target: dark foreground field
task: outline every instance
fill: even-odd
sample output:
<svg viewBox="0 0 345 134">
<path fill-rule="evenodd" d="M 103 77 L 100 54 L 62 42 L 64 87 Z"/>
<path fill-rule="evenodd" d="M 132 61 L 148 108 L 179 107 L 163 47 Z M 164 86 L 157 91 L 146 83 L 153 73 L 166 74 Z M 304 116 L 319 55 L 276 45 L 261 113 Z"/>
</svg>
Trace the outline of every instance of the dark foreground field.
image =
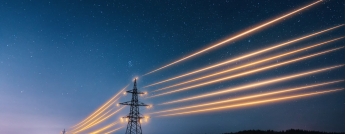
<svg viewBox="0 0 345 134">
<path fill-rule="evenodd" d="M 289 129 L 291 130 L 281 131 L 277 131 L 269 130 L 265 131 L 259 130 L 249 130 L 241 131 L 233 133 L 222 133 L 225 134 L 344 134 L 344 132 L 325 132 L 313 131 L 303 130 Z"/>
</svg>

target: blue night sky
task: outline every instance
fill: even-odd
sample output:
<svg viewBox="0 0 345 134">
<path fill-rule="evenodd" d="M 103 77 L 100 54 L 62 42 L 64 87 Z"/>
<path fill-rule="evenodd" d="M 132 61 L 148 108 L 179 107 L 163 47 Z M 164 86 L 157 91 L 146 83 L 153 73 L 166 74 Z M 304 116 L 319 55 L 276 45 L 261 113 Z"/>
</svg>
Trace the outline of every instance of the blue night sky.
<svg viewBox="0 0 345 134">
<path fill-rule="evenodd" d="M 0 5 L 0 134 L 20 134 L 24 133 L 47 134 L 60 133 L 64 128 L 69 132 L 72 126 L 80 122 L 129 84 L 127 91 L 133 88 L 132 80 L 138 76 L 138 89 L 150 93 L 138 99 L 143 102 L 154 105 L 152 109 L 140 108 L 143 115 L 157 111 L 257 94 L 284 89 L 344 79 L 344 66 L 263 86 L 253 87 L 247 90 L 224 94 L 207 98 L 167 105 L 156 105 L 161 103 L 267 80 L 327 67 L 344 64 L 344 48 L 300 61 L 252 74 L 154 98 L 145 98 L 162 92 L 150 92 L 164 87 L 246 64 L 336 38 L 344 36 L 344 26 L 274 50 L 200 73 L 146 88 L 144 86 L 244 55 L 332 27 L 344 24 L 344 0 L 325 0 L 305 10 L 243 37 L 179 63 L 145 76 L 144 74 L 210 46 L 215 43 L 316 1 L 316 0 L 209 0 L 200 1 L 188 0 L 159 1 L 74 0 L 1 0 Z M 159 117 L 152 115 L 148 122 L 142 123 L 143 133 L 150 134 L 159 134 L 222 133 L 253 129 L 272 130 L 300 129 L 333 132 L 344 132 L 345 118 L 345 108 L 344 89 L 331 93 L 270 103 L 175 116 Z M 248 71 L 308 55 L 344 46 L 344 38 L 336 41 L 262 64 L 252 66 L 230 73 L 166 90 L 170 91 L 242 72 Z M 324 86 L 296 92 L 291 92 L 260 99 L 266 99 L 333 89 L 344 88 L 344 81 Z M 101 128 L 128 114 L 130 109 L 127 107 L 100 124 L 80 133 L 88 133 Z M 115 133 L 125 133 L 126 123 L 119 123 L 108 130 L 125 126 Z M 130 93 L 119 99 L 116 103 L 131 100 Z M 121 108 L 113 105 L 114 110 Z M 229 104 L 209 106 L 215 107 Z"/>
</svg>

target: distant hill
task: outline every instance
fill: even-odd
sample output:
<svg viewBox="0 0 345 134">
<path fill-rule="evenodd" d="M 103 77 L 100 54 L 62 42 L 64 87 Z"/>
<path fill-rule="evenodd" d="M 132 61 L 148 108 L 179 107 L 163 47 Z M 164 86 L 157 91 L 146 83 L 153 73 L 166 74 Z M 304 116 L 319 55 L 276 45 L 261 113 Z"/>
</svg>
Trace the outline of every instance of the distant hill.
<svg viewBox="0 0 345 134">
<path fill-rule="evenodd" d="M 291 130 L 281 131 L 277 131 L 269 130 L 265 131 L 259 130 L 246 130 L 233 133 L 222 133 L 225 134 L 344 134 L 344 132 L 340 133 L 331 132 L 327 132 L 311 131 L 305 130 L 293 129 L 289 129 Z"/>
</svg>

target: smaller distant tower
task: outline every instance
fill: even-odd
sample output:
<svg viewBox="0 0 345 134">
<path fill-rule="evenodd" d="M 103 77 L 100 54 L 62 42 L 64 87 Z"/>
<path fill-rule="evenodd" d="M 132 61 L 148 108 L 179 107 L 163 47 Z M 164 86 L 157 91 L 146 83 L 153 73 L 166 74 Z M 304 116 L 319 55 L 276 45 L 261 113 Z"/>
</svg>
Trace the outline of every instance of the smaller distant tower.
<svg viewBox="0 0 345 134">
<path fill-rule="evenodd" d="M 65 134 L 66 133 L 65 128 L 62 132 L 62 134 Z"/>
</svg>

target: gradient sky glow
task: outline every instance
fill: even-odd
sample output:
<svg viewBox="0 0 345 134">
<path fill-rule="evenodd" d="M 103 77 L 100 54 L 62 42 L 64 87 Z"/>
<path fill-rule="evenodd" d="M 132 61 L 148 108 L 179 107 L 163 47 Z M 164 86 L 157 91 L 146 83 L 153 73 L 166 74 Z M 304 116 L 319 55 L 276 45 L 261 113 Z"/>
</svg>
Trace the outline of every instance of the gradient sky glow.
<svg viewBox="0 0 345 134">
<path fill-rule="evenodd" d="M 185 1 L 181 0 L 159 1 L 74 0 L 3 0 L 0 4 L 0 134 L 54 134 L 77 124 L 128 84 L 127 90 L 133 89 L 132 78 L 139 76 L 138 89 L 149 92 L 160 88 L 247 63 L 335 38 L 344 36 L 344 27 L 339 28 L 299 42 L 257 56 L 191 76 L 148 88 L 141 88 L 155 82 L 249 53 L 283 42 L 344 23 L 344 0 L 326 0 L 310 8 L 257 32 L 203 54 L 143 77 L 142 75 L 206 47 L 225 38 L 275 17 L 316 1 L 316 0 L 253 0 Z M 253 129 L 270 130 L 302 129 L 331 132 L 344 132 L 345 121 L 344 90 L 337 92 L 299 99 L 239 108 L 194 114 L 168 117 L 152 117 L 148 123 L 143 123 L 143 132 L 147 134 L 159 134 L 222 133 Z M 156 105 L 165 102 L 269 79 L 320 68 L 344 64 L 344 48 L 324 55 L 227 81 L 220 82 L 186 91 L 155 98 L 140 97 L 142 102 L 155 105 L 151 110 L 143 108 L 142 114 L 167 109 L 254 94 L 292 87 L 308 85 L 323 82 L 344 79 L 344 67 L 307 76 L 239 92 L 182 103 L 160 106 Z M 241 70 L 246 71 L 296 58 L 310 54 L 343 46 L 345 43 L 343 39 L 290 56 Z M 130 108 L 125 108 L 118 114 L 93 129 L 101 128 L 127 114 Z M 327 89 L 344 88 L 343 82 L 303 91 L 315 92 Z M 119 102 L 129 101 L 131 96 L 127 95 L 120 98 Z M 116 133 L 124 133 L 126 129 L 121 129 Z M 114 127 L 125 126 L 125 123 Z"/>
</svg>

